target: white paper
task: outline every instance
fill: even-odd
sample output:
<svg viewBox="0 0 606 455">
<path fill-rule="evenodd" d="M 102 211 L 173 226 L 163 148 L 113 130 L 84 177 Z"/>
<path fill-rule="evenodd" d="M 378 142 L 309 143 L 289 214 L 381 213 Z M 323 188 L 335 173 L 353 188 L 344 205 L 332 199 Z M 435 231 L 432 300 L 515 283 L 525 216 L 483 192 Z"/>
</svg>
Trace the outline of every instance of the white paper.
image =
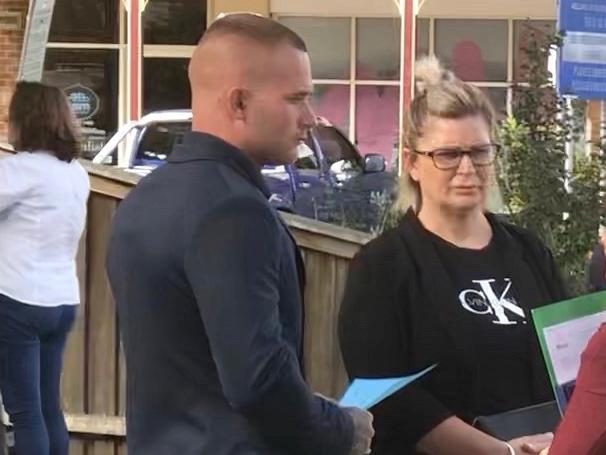
<svg viewBox="0 0 606 455">
<path fill-rule="evenodd" d="M 606 311 L 593 314 L 544 328 L 545 342 L 550 355 L 557 384 L 561 385 L 576 379 L 580 367 L 581 355 L 591 337 L 606 320 Z"/>
</svg>

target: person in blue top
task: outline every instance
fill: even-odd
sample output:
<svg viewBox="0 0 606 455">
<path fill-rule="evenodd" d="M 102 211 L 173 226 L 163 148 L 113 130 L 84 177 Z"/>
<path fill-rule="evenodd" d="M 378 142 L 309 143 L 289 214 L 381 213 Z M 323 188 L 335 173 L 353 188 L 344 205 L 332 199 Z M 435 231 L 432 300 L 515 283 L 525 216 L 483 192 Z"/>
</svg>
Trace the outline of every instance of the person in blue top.
<svg viewBox="0 0 606 455">
<path fill-rule="evenodd" d="M 309 104 L 312 92 L 309 57 L 302 39 L 278 22 L 251 14 L 233 14 L 217 20 L 209 28 L 194 53 L 189 69 L 192 92 L 193 128 L 171 154 L 166 164 L 141 180 L 120 205 L 114 219 L 108 252 L 107 271 L 117 304 L 127 370 L 127 442 L 130 455 L 359 455 L 368 453 L 373 432 L 370 413 L 356 408 L 344 408 L 311 392 L 303 379 L 302 366 L 304 268 L 299 250 L 278 213 L 270 206 L 261 168 L 265 164 L 284 165 L 295 161 L 297 145 L 304 141 L 316 118 Z"/>
</svg>

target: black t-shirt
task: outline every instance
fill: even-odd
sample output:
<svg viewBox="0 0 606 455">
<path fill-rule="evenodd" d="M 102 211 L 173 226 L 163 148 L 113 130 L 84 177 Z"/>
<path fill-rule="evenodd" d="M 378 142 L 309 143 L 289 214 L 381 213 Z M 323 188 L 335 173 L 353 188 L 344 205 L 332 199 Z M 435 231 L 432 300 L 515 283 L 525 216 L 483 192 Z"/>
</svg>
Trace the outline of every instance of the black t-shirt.
<svg viewBox="0 0 606 455">
<path fill-rule="evenodd" d="M 473 382 L 470 386 L 474 388 L 475 403 L 470 403 L 470 411 L 476 415 L 489 415 L 534 404 L 531 387 L 532 381 L 530 364 L 531 358 L 529 337 L 533 336 L 529 311 L 525 305 L 524 289 L 519 289 L 511 279 L 510 271 L 505 269 L 498 250 L 497 232 L 485 248 L 477 250 L 459 247 L 429 232 L 439 258 L 451 279 L 457 294 L 447 304 L 456 305 L 464 315 L 461 319 L 464 325 L 461 329 L 472 336 L 476 349 L 476 358 Z M 515 266 L 527 267 L 522 263 Z"/>
</svg>

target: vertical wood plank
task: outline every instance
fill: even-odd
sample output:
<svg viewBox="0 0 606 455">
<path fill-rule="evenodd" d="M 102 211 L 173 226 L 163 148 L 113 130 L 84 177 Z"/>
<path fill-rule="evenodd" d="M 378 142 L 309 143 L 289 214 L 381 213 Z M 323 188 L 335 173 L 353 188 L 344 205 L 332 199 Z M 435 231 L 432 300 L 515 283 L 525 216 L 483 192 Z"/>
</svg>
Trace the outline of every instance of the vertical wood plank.
<svg viewBox="0 0 606 455">
<path fill-rule="evenodd" d="M 115 305 L 111 292 L 105 269 L 106 250 L 113 216 L 117 204 L 116 200 L 97 194 L 92 194 L 90 202 L 90 215 L 89 219 L 91 228 L 88 243 L 88 347 L 88 412 L 94 414 L 115 415 L 116 411 L 117 383 L 117 334 Z M 107 444 L 93 445 L 94 455 L 104 455 Z"/>
<path fill-rule="evenodd" d="M 83 413 L 86 405 L 85 399 L 86 395 L 85 387 L 86 381 L 86 335 L 85 331 L 86 305 L 86 274 L 87 237 L 88 232 L 86 228 L 80 240 L 78 252 L 76 260 L 77 270 L 80 286 L 80 303 L 75 321 L 67 342 L 64 354 L 61 382 L 62 405 L 65 412 L 72 413 Z"/>
<path fill-rule="evenodd" d="M 336 396 L 337 392 L 333 375 L 333 371 L 338 362 L 340 355 L 337 333 L 337 322 L 338 310 L 335 300 L 336 264 L 335 257 L 322 253 L 308 251 L 306 255 L 308 275 L 305 303 L 306 309 L 305 336 L 305 346 L 304 357 L 307 380 L 313 389 L 328 396 Z"/>
<path fill-rule="evenodd" d="M 116 449 L 115 442 L 112 440 L 95 440 L 91 445 L 88 451 L 87 455 L 115 455 Z"/>
<path fill-rule="evenodd" d="M 126 368 L 124 352 L 122 345 L 120 342 L 119 356 L 118 363 L 118 407 L 117 411 L 119 416 L 125 416 L 126 410 Z"/>
<path fill-rule="evenodd" d="M 69 454 L 70 455 L 87 455 L 85 449 L 85 443 L 82 441 L 73 437 L 70 439 Z"/>
<path fill-rule="evenodd" d="M 332 387 L 335 392 L 334 397 L 338 397 L 342 395 L 348 382 L 348 377 L 346 373 L 340 348 L 340 344 L 338 338 L 338 317 L 345 289 L 349 268 L 350 261 L 342 258 L 336 258 L 335 269 L 336 267 L 334 289 L 333 287 L 335 308 L 334 317 L 334 332 L 337 337 L 337 351 L 335 354 L 332 372 Z"/>
</svg>

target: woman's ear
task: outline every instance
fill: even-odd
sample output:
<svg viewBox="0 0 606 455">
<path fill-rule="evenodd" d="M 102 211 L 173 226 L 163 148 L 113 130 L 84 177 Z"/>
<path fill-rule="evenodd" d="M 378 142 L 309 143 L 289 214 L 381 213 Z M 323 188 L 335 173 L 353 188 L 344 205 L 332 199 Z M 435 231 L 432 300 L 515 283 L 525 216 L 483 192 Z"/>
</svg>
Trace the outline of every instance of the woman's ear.
<svg viewBox="0 0 606 455">
<path fill-rule="evenodd" d="M 411 179 L 416 182 L 418 181 L 418 170 L 416 164 L 416 156 L 409 148 L 405 147 L 402 149 L 403 167 L 403 171 L 410 176 Z"/>
</svg>

